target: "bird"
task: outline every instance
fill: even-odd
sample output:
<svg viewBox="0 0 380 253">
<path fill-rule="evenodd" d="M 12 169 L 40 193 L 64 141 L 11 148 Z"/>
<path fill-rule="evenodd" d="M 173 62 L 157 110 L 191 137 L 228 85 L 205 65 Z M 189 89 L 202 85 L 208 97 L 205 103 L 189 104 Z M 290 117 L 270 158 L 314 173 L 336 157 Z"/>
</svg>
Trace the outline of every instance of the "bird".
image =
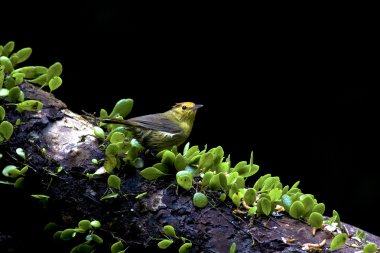
<svg viewBox="0 0 380 253">
<path fill-rule="evenodd" d="M 191 133 L 197 110 L 203 106 L 203 105 L 190 102 L 180 102 L 182 103 L 177 103 L 169 110 L 165 112 L 140 116 L 125 120 L 111 119 L 103 119 L 103 123 L 120 124 L 125 125 L 132 133 L 135 138 L 147 149 L 153 153 L 157 153 L 166 149 L 170 149 L 174 146 L 179 146 L 187 140 Z"/>
</svg>

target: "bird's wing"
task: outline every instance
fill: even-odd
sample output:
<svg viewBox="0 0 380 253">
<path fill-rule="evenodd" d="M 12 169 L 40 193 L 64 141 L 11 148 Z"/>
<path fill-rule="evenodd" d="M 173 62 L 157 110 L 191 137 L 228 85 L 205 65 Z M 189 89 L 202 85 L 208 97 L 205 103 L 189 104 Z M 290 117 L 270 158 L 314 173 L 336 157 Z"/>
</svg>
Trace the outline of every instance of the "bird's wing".
<svg viewBox="0 0 380 253">
<path fill-rule="evenodd" d="M 130 125 L 144 128 L 146 129 L 159 131 L 166 132 L 172 134 L 176 134 L 181 132 L 181 131 L 180 127 L 163 115 L 152 114 L 150 115 L 146 115 L 138 117 L 137 117 L 127 120 L 130 124 Z"/>
</svg>

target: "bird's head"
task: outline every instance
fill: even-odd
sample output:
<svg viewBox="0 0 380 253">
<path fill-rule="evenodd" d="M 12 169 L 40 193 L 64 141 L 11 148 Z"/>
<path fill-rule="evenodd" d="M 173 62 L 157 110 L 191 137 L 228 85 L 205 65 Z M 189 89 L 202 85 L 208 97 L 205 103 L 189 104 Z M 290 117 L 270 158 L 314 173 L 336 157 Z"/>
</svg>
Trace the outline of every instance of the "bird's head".
<svg viewBox="0 0 380 253">
<path fill-rule="evenodd" d="M 203 105 L 192 103 L 194 102 L 184 102 L 180 103 L 176 103 L 170 111 L 167 112 L 171 113 L 174 116 L 180 121 L 183 122 L 188 121 L 192 123 L 194 120 L 196 113 L 197 109 L 198 109 L 203 106 Z"/>
</svg>

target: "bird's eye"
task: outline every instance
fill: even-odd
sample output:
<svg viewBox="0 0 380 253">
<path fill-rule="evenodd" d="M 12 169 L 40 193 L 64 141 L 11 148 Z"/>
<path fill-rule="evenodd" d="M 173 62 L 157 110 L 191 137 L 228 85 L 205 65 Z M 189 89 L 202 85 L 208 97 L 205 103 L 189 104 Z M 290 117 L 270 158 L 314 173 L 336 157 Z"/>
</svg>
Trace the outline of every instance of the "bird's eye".
<svg viewBox="0 0 380 253">
<path fill-rule="evenodd" d="M 187 109 L 187 106 L 182 106 L 182 109 L 185 110 Z"/>
</svg>

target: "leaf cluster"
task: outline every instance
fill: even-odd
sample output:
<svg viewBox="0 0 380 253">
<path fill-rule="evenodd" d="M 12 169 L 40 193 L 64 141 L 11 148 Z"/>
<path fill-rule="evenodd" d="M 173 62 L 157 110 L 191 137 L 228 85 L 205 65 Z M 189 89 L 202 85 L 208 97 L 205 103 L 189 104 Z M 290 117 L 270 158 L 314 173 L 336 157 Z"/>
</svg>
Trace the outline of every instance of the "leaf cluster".
<svg viewBox="0 0 380 253">
<path fill-rule="evenodd" d="M 100 122 L 99 126 L 94 127 L 94 135 L 98 138 L 104 141 L 105 153 L 106 157 L 103 166 L 108 173 L 113 173 L 115 168 L 120 169 L 124 162 L 137 168 L 142 168 L 144 164 L 143 160 L 138 155 L 143 150 L 143 146 L 134 138 L 127 127 L 114 124 L 107 124 Z M 131 112 L 133 105 L 133 99 L 121 99 L 116 104 L 110 114 L 104 109 L 101 109 L 100 114 L 100 120 L 107 118 L 113 118 L 121 120 Z M 107 127 L 107 134 L 106 134 L 102 127 Z"/>
<path fill-rule="evenodd" d="M 0 179 L 0 184 L 12 185 L 16 188 L 22 188 L 25 179 L 25 175 L 29 168 L 29 166 L 27 165 L 23 166 L 21 169 L 15 165 L 6 165 L 2 170 L 2 175 L 7 178 L 7 181 L 1 180 Z M 26 156 L 25 151 L 21 148 L 17 148 L 15 152 L 17 156 L 21 159 L 22 159 L 21 164 L 26 160 Z M 0 155 L 0 160 L 2 156 L 3 155 Z"/>
<path fill-rule="evenodd" d="M 71 228 L 56 231 L 59 226 L 52 222 L 47 224 L 44 229 L 45 231 L 56 231 L 53 235 L 54 239 L 59 239 L 64 241 L 69 241 L 77 237 L 81 237 L 84 242 L 75 246 L 71 249 L 71 253 L 87 253 L 93 252 L 94 248 L 96 247 L 96 245 L 102 244 L 103 243 L 103 239 L 99 235 L 95 234 L 95 230 L 99 229 L 101 227 L 101 223 L 97 220 L 90 221 L 90 220 L 82 220 L 78 222 L 77 227 Z M 123 252 L 122 249 L 121 250 L 117 250 L 121 248 L 122 245 L 112 245 L 111 249 L 112 253 L 115 253 Z M 115 249 L 112 251 L 112 246 Z"/>
<path fill-rule="evenodd" d="M 162 249 L 166 249 L 170 247 L 176 240 L 180 242 L 182 244 L 181 245 L 178 250 L 179 253 L 190 253 L 191 251 L 192 245 L 191 241 L 184 237 L 178 237 L 176 234 L 174 227 L 170 225 L 167 225 L 163 227 L 162 232 L 165 237 L 165 239 L 161 239 L 157 244 L 158 248 Z"/>
<path fill-rule="evenodd" d="M 29 111 L 37 111 L 42 109 L 43 105 L 39 100 L 25 100 L 24 92 L 18 86 L 26 80 L 32 83 L 40 85 L 42 87 L 49 86 L 51 92 L 60 87 L 62 83 L 60 76 L 62 72 L 62 65 L 58 61 L 48 68 L 41 66 L 27 66 L 16 68 L 20 64 L 26 61 L 31 56 L 32 50 L 31 48 L 27 47 L 14 52 L 15 44 L 12 40 L 4 45 L 0 45 L 0 123 L 0 143 L 10 140 L 8 139 L 13 135 L 14 125 L 18 125 L 17 121 L 13 124 L 5 120 L 6 116 L 6 112 L 5 108 L 10 107 L 14 107 L 18 112 Z"/>
</svg>

